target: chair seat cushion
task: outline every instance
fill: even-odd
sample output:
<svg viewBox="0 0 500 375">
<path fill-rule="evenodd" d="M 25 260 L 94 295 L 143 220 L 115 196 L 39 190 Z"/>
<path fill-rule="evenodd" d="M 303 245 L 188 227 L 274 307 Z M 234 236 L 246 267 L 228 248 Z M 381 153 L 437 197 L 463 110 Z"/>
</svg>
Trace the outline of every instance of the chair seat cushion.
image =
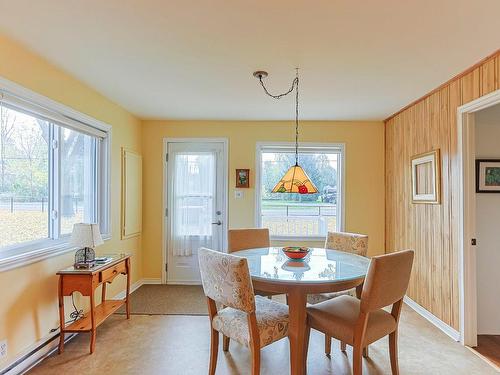
<svg viewBox="0 0 500 375">
<path fill-rule="evenodd" d="M 343 295 L 347 295 L 356 296 L 356 289 L 354 288 L 349 290 L 345 291 L 326 293 L 315 294 L 311 294 L 307 296 L 307 303 L 312 304 L 316 304 L 335 298 Z"/>
<path fill-rule="evenodd" d="M 288 306 L 268 299 L 260 296 L 255 296 L 256 311 L 255 312 L 260 338 L 260 348 L 268 345 L 288 335 L 288 327 L 289 321 Z M 239 310 L 227 307 L 217 312 L 212 321 L 212 327 L 216 330 L 245 346 L 249 347 L 250 337 L 247 314 Z"/>
<path fill-rule="evenodd" d="M 308 320 L 309 325 L 313 328 L 319 330 L 348 344 L 352 345 L 354 342 L 354 333 L 360 310 L 360 300 L 351 296 L 344 295 L 315 305 L 312 305 L 307 308 Z M 382 309 L 373 311 L 369 314 L 365 338 L 363 345 L 367 345 L 385 336 L 394 331 L 397 327 L 396 321 L 391 314 Z"/>
</svg>

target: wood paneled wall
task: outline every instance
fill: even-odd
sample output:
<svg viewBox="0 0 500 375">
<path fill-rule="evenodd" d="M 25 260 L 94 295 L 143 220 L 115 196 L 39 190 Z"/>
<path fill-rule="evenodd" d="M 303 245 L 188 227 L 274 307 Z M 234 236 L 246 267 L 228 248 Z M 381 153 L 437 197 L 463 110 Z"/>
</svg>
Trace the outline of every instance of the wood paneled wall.
<svg viewBox="0 0 500 375">
<path fill-rule="evenodd" d="M 417 101 L 409 105 L 385 121 L 386 137 L 386 248 L 387 252 L 410 248 L 415 250 L 415 260 L 408 292 L 408 296 L 454 329 L 459 330 L 458 254 L 459 180 L 459 168 L 457 156 L 457 107 L 500 88 L 500 50 Z M 441 205 L 411 204 L 411 173 L 410 156 L 440 148 L 441 152 Z"/>
</svg>

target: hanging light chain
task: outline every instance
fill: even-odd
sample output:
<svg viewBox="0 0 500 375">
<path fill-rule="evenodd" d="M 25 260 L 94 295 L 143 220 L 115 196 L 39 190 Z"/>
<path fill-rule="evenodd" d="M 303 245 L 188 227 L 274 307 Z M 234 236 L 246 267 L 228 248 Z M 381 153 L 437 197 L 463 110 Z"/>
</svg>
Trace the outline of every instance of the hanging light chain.
<svg viewBox="0 0 500 375">
<path fill-rule="evenodd" d="M 299 119 L 298 121 L 299 115 L 299 84 L 298 71 L 298 67 L 296 70 L 296 79 L 295 77 L 296 85 L 296 104 L 295 123 L 296 127 L 295 128 L 295 161 L 296 161 L 295 165 L 298 166 L 298 147 L 299 127 Z"/>
<path fill-rule="evenodd" d="M 264 90 L 267 95 L 275 99 L 280 99 L 285 96 L 291 93 L 298 84 L 298 76 L 293 80 L 292 85 L 289 90 L 288 90 L 284 93 L 275 95 L 270 93 L 265 86 L 263 82 L 262 76 L 257 77 L 259 78 L 260 83 Z"/>
<path fill-rule="evenodd" d="M 259 81 L 265 92 L 269 96 L 275 99 L 280 99 L 285 96 L 289 94 L 295 89 L 295 97 L 296 101 L 295 106 L 295 157 L 296 165 L 298 165 L 298 148 L 299 126 L 299 85 L 298 68 L 296 68 L 296 76 L 292 82 L 290 89 L 285 92 L 281 94 L 276 94 L 278 95 L 271 94 L 265 86 L 261 75 L 258 75 Z"/>
</svg>

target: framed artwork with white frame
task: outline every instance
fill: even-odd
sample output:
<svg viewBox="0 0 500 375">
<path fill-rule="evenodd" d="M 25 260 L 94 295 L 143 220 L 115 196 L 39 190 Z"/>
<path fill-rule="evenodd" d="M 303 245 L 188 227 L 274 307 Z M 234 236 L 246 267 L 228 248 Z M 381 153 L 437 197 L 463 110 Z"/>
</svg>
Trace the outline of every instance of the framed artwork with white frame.
<svg viewBox="0 0 500 375">
<path fill-rule="evenodd" d="M 412 193 L 412 203 L 435 204 L 440 204 L 440 182 L 441 178 L 440 163 L 440 151 L 438 149 L 433 151 L 416 155 L 411 158 Z"/>
</svg>

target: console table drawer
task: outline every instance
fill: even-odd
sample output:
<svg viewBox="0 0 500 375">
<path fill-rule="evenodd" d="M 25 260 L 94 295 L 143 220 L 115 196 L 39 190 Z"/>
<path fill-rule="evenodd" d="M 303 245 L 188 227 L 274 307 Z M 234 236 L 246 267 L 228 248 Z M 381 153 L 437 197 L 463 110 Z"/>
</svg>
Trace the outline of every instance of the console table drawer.
<svg viewBox="0 0 500 375">
<path fill-rule="evenodd" d="M 100 272 L 100 282 L 104 282 L 110 280 L 111 280 L 117 275 L 121 273 L 126 273 L 126 267 L 125 262 L 121 262 L 111 267 Z"/>
</svg>

